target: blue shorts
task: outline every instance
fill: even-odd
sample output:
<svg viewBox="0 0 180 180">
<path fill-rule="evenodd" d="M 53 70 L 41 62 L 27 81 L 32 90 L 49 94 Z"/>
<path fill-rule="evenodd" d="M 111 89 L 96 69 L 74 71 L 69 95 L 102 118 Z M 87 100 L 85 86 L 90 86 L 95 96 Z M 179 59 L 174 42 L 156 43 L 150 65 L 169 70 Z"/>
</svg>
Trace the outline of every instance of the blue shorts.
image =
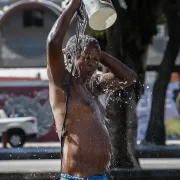
<svg viewBox="0 0 180 180">
<path fill-rule="evenodd" d="M 107 179 L 106 175 L 92 176 L 88 178 L 81 178 L 74 176 L 73 176 L 66 174 L 61 174 L 60 180 L 108 180 L 108 177 Z"/>
</svg>

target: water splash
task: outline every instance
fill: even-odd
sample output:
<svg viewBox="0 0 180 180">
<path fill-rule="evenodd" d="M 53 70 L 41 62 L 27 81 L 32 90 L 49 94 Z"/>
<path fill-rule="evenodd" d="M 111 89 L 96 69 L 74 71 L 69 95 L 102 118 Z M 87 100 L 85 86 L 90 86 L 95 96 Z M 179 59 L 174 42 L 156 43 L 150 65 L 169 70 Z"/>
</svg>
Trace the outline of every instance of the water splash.
<svg viewBox="0 0 180 180">
<path fill-rule="evenodd" d="M 76 35 L 71 38 L 69 38 L 73 40 L 69 40 L 66 47 L 63 51 L 65 56 L 65 64 L 66 68 L 69 72 L 71 71 L 73 62 L 75 61 L 80 54 L 81 50 L 82 51 L 81 47 L 85 47 L 86 46 L 85 42 L 87 42 L 87 38 L 90 38 L 87 36 L 84 37 L 86 38 L 80 38 L 83 37 L 86 29 L 88 20 L 88 16 L 84 5 L 81 5 L 80 9 L 77 11 L 76 16 L 77 27 L 76 28 Z M 72 75 L 74 75 L 76 71 L 78 72 L 79 70 L 74 66 Z M 77 45 L 74 45 L 75 44 Z"/>
<path fill-rule="evenodd" d="M 84 35 L 85 30 L 87 25 L 88 18 L 86 10 L 84 5 L 82 5 L 79 10 L 77 14 L 77 23 L 78 21 L 76 32 L 77 33 L 80 35 Z"/>
</svg>

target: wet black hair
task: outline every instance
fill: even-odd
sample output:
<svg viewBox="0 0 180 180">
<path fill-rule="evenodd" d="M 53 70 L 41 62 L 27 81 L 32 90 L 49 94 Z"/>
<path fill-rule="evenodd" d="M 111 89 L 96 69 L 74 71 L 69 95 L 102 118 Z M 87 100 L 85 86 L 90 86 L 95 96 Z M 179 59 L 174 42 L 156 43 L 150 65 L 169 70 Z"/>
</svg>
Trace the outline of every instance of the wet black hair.
<svg viewBox="0 0 180 180">
<path fill-rule="evenodd" d="M 65 56 L 65 64 L 66 68 L 70 71 L 72 64 L 73 60 L 73 56 L 75 58 L 81 54 L 81 53 L 87 45 L 92 44 L 98 44 L 99 46 L 99 42 L 93 37 L 88 35 L 80 35 L 78 41 L 78 46 L 77 43 L 77 36 L 75 35 L 73 36 L 69 39 L 65 48 L 64 50 L 63 48 L 63 52 Z"/>
<path fill-rule="evenodd" d="M 93 44 L 99 44 L 99 43 L 94 37 L 87 35 L 80 35 L 78 41 L 78 47 L 77 44 L 77 40 L 76 35 L 75 35 L 71 37 L 67 43 L 65 50 L 66 55 L 70 55 L 74 54 L 75 55 L 76 53 L 76 56 L 81 54 L 82 51 L 87 45 L 92 43 Z"/>
</svg>

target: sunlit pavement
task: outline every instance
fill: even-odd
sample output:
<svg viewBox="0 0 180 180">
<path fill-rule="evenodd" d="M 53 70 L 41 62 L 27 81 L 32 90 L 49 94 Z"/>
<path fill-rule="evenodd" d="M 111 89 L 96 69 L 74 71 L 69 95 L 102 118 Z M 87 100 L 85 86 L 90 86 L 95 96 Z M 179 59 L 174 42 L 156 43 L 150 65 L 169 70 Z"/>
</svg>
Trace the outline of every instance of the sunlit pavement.
<svg viewBox="0 0 180 180">
<path fill-rule="evenodd" d="M 58 142 L 44 142 L 46 143 L 42 142 L 44 143 L 29 142 L 27 143 L 25 143 L 23 147 L 23 148 L 34 147 L 60 147 L 60 143 Z M 3 147 L 1 142 L 0 144 L 0 148 L 2 148 Z M 7 147 L 10 148 L 10 147 L 7 143 Z"/>
<path fill-rule="evenodd" d="M 60 143 L 58 142 L 41 142 L 43 143 L 35 142 L 27 142 L 29 143 L 25 143 L 23 147 L 60 147 Z M 169 145 L 175 145 L 173 144 L 177 145 L 180 145 L 180 140 L 169 140 L 171 141 L 166 141 L 166 144 Z M 2 148 L 2 143 L 0 143 L 0 148 Z M 9 144 L 8 147 L 10 147 Z"/>
<path fill-rule="evenodd" d="M 0 161 L 0 172 L 23 172 L 59 172 L 60 166 L 60 160 L 19 160 L 17 161 Z M 180 169 L 180 159 L 140 159 L 140 163 L 142 168 L 145 169 Z"/>
<path fill-rule="evenodd" d="M 0 161 L 0 172 L 59 172 L 60 166 L 60 160 L 19 160 L 15 161 Z M 180 159 L 176 158 L 174 159 L 140 159 L 140 164 L 143 169 L 180 169 Z M 60 147 L 60 143 L 52 142 L 48 142 L 50 143 L 26 143 L 24 147 Z M 167 141 L 167 144 L 175 144 L 180 145 L 180 141 Z M 2 144 L 0 144 L 0 147 L 2 147 Z"/>
<path fill-rule="evenodd" d="M 166 145 L 180 145 L 180 140 L 168 140 L 167 142 L 166 140 Z"/>
</svg>

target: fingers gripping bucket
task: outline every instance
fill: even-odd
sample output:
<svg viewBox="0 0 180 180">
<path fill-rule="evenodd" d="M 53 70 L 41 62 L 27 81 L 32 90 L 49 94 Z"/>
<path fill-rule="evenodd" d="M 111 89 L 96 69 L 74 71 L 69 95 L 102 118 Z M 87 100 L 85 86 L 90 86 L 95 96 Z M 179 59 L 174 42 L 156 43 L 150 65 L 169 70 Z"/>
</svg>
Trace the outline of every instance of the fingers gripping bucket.
<svg viewBox="0 0 180 180">
<path fill-rule="evenodd" d="M 111 2 L 111 0 L 83 0 L 84 5 L 88 15 L 89 21 L 89 25 L 92 29 L 97 30 L 103 30 L 108 28 L 112 26 L 116 20 L 117 18 L 117 14 Z"/>
</svg>

